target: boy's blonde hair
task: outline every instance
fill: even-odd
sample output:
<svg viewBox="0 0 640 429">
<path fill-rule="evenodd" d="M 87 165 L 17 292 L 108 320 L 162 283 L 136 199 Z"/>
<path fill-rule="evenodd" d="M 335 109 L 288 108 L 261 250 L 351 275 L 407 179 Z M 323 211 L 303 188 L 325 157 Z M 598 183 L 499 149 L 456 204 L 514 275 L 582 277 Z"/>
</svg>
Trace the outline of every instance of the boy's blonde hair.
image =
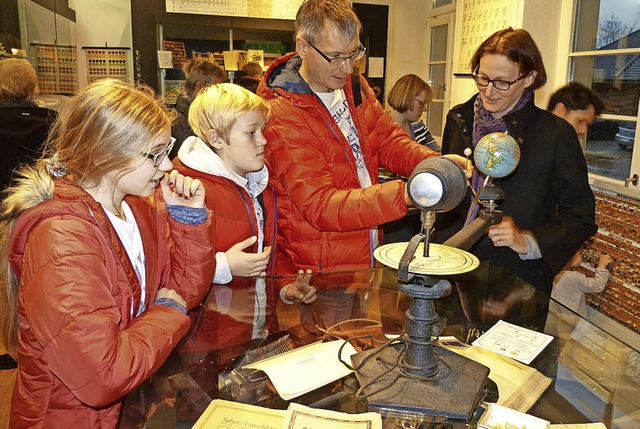
<svg viewBox="0 0 640 429">
<path fill-rule="evenodd" d="M 262 98 L 240 86 L 230 83 L 221 83 L 207 87 L 201 91 L 191 104 L 189 111 L 189 123 L 195 135 L 204 141 L 210 143 L 207 138 L 209 130 L 215 131 L 221 139 L 227 143 L 230 131 L 239 116 L 252 111 L 264 111 L 265 121 L 269 118 L 270 105 Z"/>
<path fill-rule="evenodd" d="M 106 173 L 117 172 L 115 181 L 147 160 L 142 153 L 149 152 L 158 136 L 170 127 L 171 120 L 160 100 L 149 87 L 135 88 L 119 80 L 104 79 L 87 86 L 63 105 L 47 140 L 43 156 L 35 165 L 21 168 L 17 173 L 17 179 L 6 192 L 0 204 L 0 343 L 15 358 L 18 326 L 17 311 L 18 289 L 19 280 L 9 265 L 8 256 L 11 232 L 16 219 L 26 210 L 53 197 L 54 187 L 53 176 L 64 176 L 84 189 L 99 185 Z"/>
</svg>

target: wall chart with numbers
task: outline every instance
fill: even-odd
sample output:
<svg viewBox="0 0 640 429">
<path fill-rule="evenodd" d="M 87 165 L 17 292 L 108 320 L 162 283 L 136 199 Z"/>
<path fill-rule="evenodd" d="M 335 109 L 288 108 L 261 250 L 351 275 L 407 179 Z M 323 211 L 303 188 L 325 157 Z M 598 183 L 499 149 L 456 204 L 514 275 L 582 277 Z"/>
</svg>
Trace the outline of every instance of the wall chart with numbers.
<svg viewBox="0 0 640 429">
<path fill-rule="evenodd" d="M 457 73 L 468 73 L 472 72 L 469 68 L 470 61 L 475 51 L 480 44 L 493 33 L 499 30 L 509 26 L 514 22 L 514 2 L 510 0 L 463 0 L 462 4 L 463 12 L 461 28 L 461 35 L 460 56 L 455 68 Z"/>
<path fill-rule="evenodd" d="M 258 18 L 287 19 L 291 20 L 295 19 L 295 15 L 303 0 L 166 0 L 166 11 L 174 13 L 183 13 L 245 17 Z"/>
</svg>

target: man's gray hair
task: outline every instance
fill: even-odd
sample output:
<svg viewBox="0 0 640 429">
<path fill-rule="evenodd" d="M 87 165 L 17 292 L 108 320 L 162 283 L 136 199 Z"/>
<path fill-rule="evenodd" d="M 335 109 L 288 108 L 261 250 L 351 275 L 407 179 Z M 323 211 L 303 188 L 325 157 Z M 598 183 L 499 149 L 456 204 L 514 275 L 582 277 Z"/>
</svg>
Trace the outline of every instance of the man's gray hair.
<svg viewBox="0 0 640 429">
<path fill-rule="evenodd" d="M 326 21 L 330 21 L 334 25 L 333 29 L 348 40 L 358 37 L 361 30 L 361 24 L 352 7 L 349 1 L 345 0 L 305 0 L 297 12 L 295 26 L 295 38 L 299 37 L 311 43 L 316 43 L 325 27 Z"/>
</svg>

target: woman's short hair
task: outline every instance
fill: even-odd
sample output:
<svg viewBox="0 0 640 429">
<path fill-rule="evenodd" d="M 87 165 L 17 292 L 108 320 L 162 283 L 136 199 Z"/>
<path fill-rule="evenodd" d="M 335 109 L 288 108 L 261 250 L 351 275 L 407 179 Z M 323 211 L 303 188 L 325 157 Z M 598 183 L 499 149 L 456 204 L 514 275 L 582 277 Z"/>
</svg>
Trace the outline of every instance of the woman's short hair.
<svg viewBox="0 0 640 429">
<path fill-rule="evenodd" d="M 408 74 L 403 76 L 396 82 L 387 95 L 387 101 L 392 108 L 400 113 L 404 113 L 409 110 L 417 95 L 424 91 L 427 96 L 426 103 L 430 102 L 432 98 L 432 92 L 431 88 L 426 82 L 416 75 L 412 74 Z"/>
<path fill-rule="evenodd" d="M 246 76 L 257 77 L 261 77 L 263 74 L 263 70 L 259 63 L 253 62 L 247 62 L 242 68 L 242 72 L 244 72 Z"/>
<path fill-rule="evenodd" d="M 37 78 L 35 70 L 28 61 L 15 58 L 11 58 L 0 61 L 0 100 L 16 101 L 30 99 L 34 94 L 37 83 Z"/>
<path fill-rule="evenodd" d="M 158 136 L 165 131 L 170 130 L 171 119 L 164 107 L 161 100 L 150 87 L 143 86 L 135 87 L 116 79 L 103 79 L 90 84 L 64 103 L 47 139 L 45 156 L 52 158 L 56 165 L 63 166 L 67 173 L 71 174 L 75 182 L 85 188 L 97 185 L 106 173 L 117 171 L 120 176 L 140 165 L 146 158 L 141 154 L 150 152 Z"/>
<path fill-rule="evenodd" d="M 476 50 L 471 60 L 471 71 L 476 72 L 479 66 L 480 61 L 483 56 L 489 54 L 500 54 L 505 56 L 519 65 L 520 74 L 524 75 L 532 72 L 536 72 L 535 79 L 528 89 L 534 90 L 541 87 L 546 83 L 547 77 L 541 54 L 537 46 L 528 32 L 522 29 L 514 29 L 509 27 L 502 30 L 497 31 L 484 41 Z"/>
<path fill-rule="evenodd" d="M 263 111 L 267 120 L 270 110 L 269 104 L 262 98 L 238 85 L 230 83 L 221 83 L 212 85 L 204 89 L 199 93 L 191 104 L 188 117 L 190 125 L 195 135 L 204 141 L 208 142 L 207 135 L 210 129 L 215 131 L 225 142 L 229 143 L 228 137 L 231 129 L 238 117 L 246 113 L 258 110 Z"/>
<path fill-rule="evenodd" d="M 343 0 L 305 0 L 298 10 L 295 23 L 295 34 L 294 39 L 299 38 L 303 39 L 313 44 L 317 42 L 329 21 L 334 27 L 331 28 L 346 39 L 351 40 L 359 36 L 362 26 L 349 1 Z"/>
<path fill-rule="evenodd" d="M 185 75 L 185 92 L 189 95 L 196 95 L 194 92 L 198 81 L 202 82 L 206 87 L 213 84 L 223 82 L 228 79 L 228 77 L 223 67 L 210 61 L 200 58 L 188 60 L 182 68 Z"/>
</svg>

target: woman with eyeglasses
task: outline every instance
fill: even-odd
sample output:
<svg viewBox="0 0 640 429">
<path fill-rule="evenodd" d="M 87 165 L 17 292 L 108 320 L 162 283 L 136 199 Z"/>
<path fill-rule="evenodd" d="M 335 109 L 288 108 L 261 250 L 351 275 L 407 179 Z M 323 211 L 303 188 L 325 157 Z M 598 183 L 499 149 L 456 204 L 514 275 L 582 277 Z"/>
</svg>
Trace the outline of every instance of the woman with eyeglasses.
<svg viewBox="0 0 640 429">
<path fill-rule="evenodd" d="M 105 79 L 86 87 L 66 103 L 53 126 L 42 158 L 33 166 L 24 167 L 1 203 L 0 234 L 2 269 L 0 295 L 0 341 L 18 361 L 17 378 L 11 404 L 10 427 L 85 428 L 116 428 L 123 397 L 157 370 L 190 326 L 186 311 L 200 303 L 208 291 L 214 268 L 212 214 L 204 207 L 205 190 L 199 181 L 177 174 L 167 156 L 172 146 L 169 116 L 150 89 L 136 89 L 120 81 Z"/>
<path fill-rule="evenodd" d="M 394 85 L 388 93 L 387 100 L 392 109 L 390 113 L 393 119 L 411 138 L 419 143 L 439 152 L 440 146 L 433 137 L 421 118 L 423 113 L 427 111 L 428 105 L 432 99 L 432 91 L 430 86 L 419 77 L 413 74 L 408 74 L 401 77 Z"/>
<path fill-rule="evenodd" d="M 518 167 L 507 177 L 491 180 L 506 194 L 497 207 L 504 212 L 504 220 L 491 228 L 470 250 L 481 259 L 490 260 L 549 294 L 553 279 L 586 239 L 596 232 L 594 197 L 588 182 L 586 162 L 574 129 L 568 123 L 534 104 L 534 91 L 546 83 L 546 74 L 540 52 L 529 33 L 521 29 L 507 28 L 494 33 L 479 46 L 471 60 L 471 69 L 478 91 L 467 103 L 456 106 L 448 113 L 443 138 L 442 154 L 463 154 L 473 149 L 482 137 L 493 132 L 505 132 L 514 138 L 520 147 L 521 157 Z M 477 212 L 472 192 L 468 191 L 467 197 L 456 209 L 438 216 L 436 241 L 442 242 L 473 220 Z M 472 185 L 477 193 L 486 179 L 476 168 Z"/>
</svg>

